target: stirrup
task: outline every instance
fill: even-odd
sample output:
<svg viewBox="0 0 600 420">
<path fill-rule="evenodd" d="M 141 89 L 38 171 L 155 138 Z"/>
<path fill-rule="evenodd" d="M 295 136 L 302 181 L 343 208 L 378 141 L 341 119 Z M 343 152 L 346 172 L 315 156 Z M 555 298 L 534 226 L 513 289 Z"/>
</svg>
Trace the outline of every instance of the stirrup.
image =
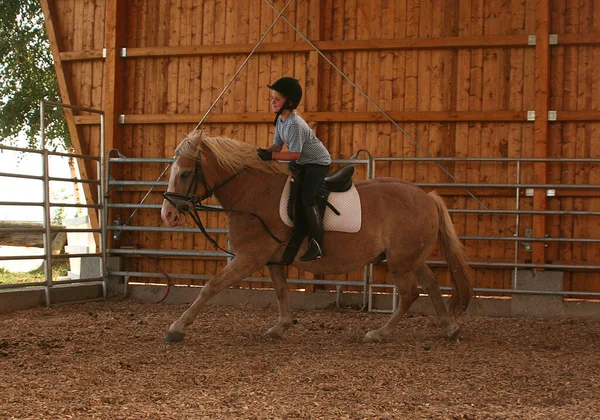
<svg viewBox="0 0 600 420">
<path fill-rule="evenodd" d="M 300 258 L 301 261 L 310 261 L 322 259 L 323 255 L 322 249 L 316 240 L 311 238 L 310 241 L 311 242 L 309 247 L 306 253 L 302 256 Z"/>
</svg>

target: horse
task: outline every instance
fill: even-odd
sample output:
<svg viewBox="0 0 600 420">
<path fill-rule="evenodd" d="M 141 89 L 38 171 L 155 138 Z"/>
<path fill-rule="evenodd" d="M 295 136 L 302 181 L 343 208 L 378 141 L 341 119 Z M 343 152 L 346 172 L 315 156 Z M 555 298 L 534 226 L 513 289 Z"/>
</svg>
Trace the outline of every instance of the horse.
<svg viewBox="0 0 600 420">
<path fill-rule="evenodd" d="M 359 232 L 353 233 L 326 231 L 324 235 L 325 254 L 320 260 L 302 262 L 297 256 L 291 264 L 303 271 L 319 274 L 340 274 L 357 270 L 368 264 L 386 261 L 401 301 L 389 320 L 380 328 L 368 332 L 363 339 L 368 342 L 381 341 L 388 337 L 419 295 L 416 283 L 429 295 L 441 326 L 451 341 L 462 335 L 455 318 L 467 309 L 472 293 L 470 284 L 472 272 L 467 263 L 465 250 L 457 235 L 443 199 L 435 192 L 427 193 L 412 183 L 393 178 L 376 178 L 354 183 L 361 200 L 362 223 Z M 221 291 L 267 266 L 278 302 L 279 315 L 277 323 L 266 331 L 269 338 L 280 339 L 293 323 L 284 266 L 281 262 L 286 247 L 284 241 L 276 239 L 291 237 L 291 228 L 284 224 L 279 213 L 279 201 L 289 174 L 289 168 L 280 162 L 260 160 L 254 146 L 234 139 L 208 136 L 198 129 L 186 135 L 177 147 L 161 212 L 161 218 L 167 226 L 174 227 L 183 224 L 192 204 L 214 195 L 227 215 L 230 248 L 235 256 L 221 271 L 206 282 L 195 301 L 167 330 L 165 338 L 169 343 L 183 340 L 188 329 L 207 302 Z M 436 276 L 424 261 L 439 236 L 441 251 L 445 254 L 452 278 L 452 292 L 446 309 Z M 307 249 L 307 240 L 303 242 L 297 255 L 302 255 Z"/>
</svg>

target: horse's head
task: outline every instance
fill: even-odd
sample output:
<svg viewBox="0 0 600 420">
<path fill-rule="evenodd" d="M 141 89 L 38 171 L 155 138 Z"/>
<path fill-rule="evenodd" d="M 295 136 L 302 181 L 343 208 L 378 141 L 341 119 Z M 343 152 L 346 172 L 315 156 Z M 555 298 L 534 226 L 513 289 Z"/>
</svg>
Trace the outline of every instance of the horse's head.
<svg viewBox="0 0 600 420">
<path fill-rule="evenodd" d="M 212 192 L 206 183 L 202 167 L 202 156 L 200 152 L 200 148 L 193 138 L 186 138 L 177 149 L 175 159 L 171 166 L 169 181 L 167 190 L 161 212 L 161 217 L 167 226 L 171 227 L 178 226 L 184 223 L 186 213 L 192 209 L 194 205 L 212 194 Z"/>
<path fill-rule="evenodd" d="M 258 157 L 255 146 L 223 137 L 205 137 L 202 132 L 195 130 L 186 137 L 177 148 L 171 169 L 168 187 L 161 211 L 161 217 L 167 226 L 171 227 L 178 226 L 184 223 L 186 213 L 194 208 L 194 206 L 218 191 L 246 170 L 251 169 L 266 173 L 288 174 L 287 167 L 273 161 L 263 161 Z M 208 183 L 205 174 L 209 175 L 210 180 Z"/>
<path fill-rule="evenodd" d="M 186 207 L 189 201 L 189 193 L 196 183 L 194 180 L 196 176 L 195 171 L 196 166 L 195 162 L 191 159 L 178 155 L 172 163 L 167 191 L 161 210 L 161 217 L 165 224 L 170 227 L 179 226 L 185 222 Z"/>
</svg>

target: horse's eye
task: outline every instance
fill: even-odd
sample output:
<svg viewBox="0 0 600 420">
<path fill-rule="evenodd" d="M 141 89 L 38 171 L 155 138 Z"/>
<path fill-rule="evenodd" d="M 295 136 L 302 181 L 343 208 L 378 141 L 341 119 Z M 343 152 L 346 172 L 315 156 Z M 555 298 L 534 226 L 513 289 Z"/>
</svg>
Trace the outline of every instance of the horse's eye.
<svg viewBox="0 0 600 420">
<path fill-rule="evenodd" d="M 180 174 L 181 179 L 186 180 L 192 175 L 192 171 L 185 171 Z"/>
</svg>

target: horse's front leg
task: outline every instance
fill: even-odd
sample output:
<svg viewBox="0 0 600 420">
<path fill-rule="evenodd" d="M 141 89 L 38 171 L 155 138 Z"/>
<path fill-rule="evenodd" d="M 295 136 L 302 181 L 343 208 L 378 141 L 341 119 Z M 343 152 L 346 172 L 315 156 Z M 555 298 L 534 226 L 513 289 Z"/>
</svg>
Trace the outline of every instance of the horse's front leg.
<svg viewBox="0 0 600 420">
<path fill-rule="evenodd" d="M 167 341 L 172 343 L 182 341 L 188 328 L 194 321 L 200 311 L 211 298 L 227 287 L 242 280 L 253 272 L 264 266 L 264 261 L 258 262 L 255 258 L 243 257 L 238 254 L 227 266 L 205 284 L 202 288 L 199 295 L 191 306 L 170 326 L 165 335 Z"/>
<path fill-rule="evenodd" d="M 292 325 L 292 321 L 287 282 L 284 270 L 284 266 L 280 265 L 269 265 L 268 268 L 275 292 L 277 297 L 279 309 L 279 318 L 277 323 L 267 331 L 267 336 L 276 339 L 283 339 L 283 333 Z"/>
</svg>

